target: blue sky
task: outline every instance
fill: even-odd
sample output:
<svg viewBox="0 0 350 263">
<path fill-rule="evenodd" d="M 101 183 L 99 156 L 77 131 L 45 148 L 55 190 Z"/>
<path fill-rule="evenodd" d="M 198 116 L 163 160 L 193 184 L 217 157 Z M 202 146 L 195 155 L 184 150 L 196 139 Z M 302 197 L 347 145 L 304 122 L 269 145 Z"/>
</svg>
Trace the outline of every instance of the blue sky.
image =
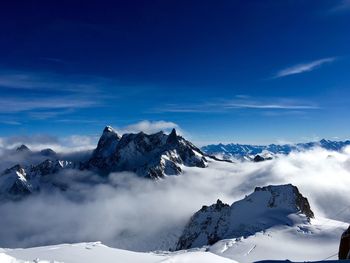
<svg viewBox="0 0 350 263">
<path fill-rule="evenodd" d="M 147 119 L 147 131 L 162 128 L 178 127 L 196 143 L 231 142 L 258 143 L 307 141 L 322 138 L 349 138 L 350 125 L 347 120 L 350 107 L 350 31 L 350 0 L 242 1 L 136 1 L 28 1 L 9 1 L 2 3 L 0 11 L 0 136 L 48 134 L 61 137 L 77 134 L 92 136 L 99 134 L 105 125 L 109 124 L 127 132 L 130 127 L 143 127 Z"/>
</svg>

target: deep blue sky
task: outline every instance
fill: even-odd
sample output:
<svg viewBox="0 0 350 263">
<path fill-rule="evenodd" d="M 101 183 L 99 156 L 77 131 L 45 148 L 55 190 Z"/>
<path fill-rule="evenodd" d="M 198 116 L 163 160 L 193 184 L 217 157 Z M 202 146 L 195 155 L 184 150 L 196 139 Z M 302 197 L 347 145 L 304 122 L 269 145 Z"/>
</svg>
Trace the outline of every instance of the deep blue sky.
<svg viewBox="0 0 350 263">
<path fill-rule="evenodd" d="M 60 136 L 75 134 L 92 135 L 99 134 L 106 124 L 122 127 L 144 120 L 174 122 L 197 143 L 203 144 L 211 142 L 240 142 L 263 143 L 282 141 L 302 141 L 320 138 L 350 138 L 350 123 L 348 119 L 350 104 L 350 0 L 339 0 L 249 1 L 245 0 L 215 1 L 99 1 L 7 1 L 0 6 L 0 136 L 24 134 L 49 134 Z"/>
</svg>

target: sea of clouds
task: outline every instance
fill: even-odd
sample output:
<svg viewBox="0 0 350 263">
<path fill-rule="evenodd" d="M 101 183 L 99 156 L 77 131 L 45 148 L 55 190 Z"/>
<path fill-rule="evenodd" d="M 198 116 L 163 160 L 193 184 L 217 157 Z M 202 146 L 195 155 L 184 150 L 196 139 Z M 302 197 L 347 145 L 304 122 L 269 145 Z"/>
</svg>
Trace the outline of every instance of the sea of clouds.
<svg viewBox="0 0 350 263">
<path fill-rule="evenodd" d="M 208 168 L 184 168 L 183 175 L 167 177 L 163 180 L 156 181 L 140 178 L 131 173 L 114 173 L 105 178 L 91 172 L 75 171 L 68 171 L 54 175 L 54 182 L 69 184 L 69 189 L 64 192 L 49 190 L 15 202 L 0 202 L 0 247 L 24 247 L 85 241 L 101 241 L 105 244 L 115 247 L 141 251 L 172 249 L 191 215 L 203 206 L 213 204 L 218 198 L 229 204 L 252 192 L 256 186 L 291 183 L 297 186 L 302 194 L 309 199 L 312 209 L 317 217 L 326 217 L 346 221 L 350 215 L 350 186 L 350 148 L 340 153 L 327 151 L 320 148 L 279 157 L 274 160 L 259 163 L 247 162 L 228 163 L 211 161 Z M 12 156 L 1 156 L 0 167 L 4 167 Z M 24 161 L 20 159 L 10 162 Z"/>
</svg>

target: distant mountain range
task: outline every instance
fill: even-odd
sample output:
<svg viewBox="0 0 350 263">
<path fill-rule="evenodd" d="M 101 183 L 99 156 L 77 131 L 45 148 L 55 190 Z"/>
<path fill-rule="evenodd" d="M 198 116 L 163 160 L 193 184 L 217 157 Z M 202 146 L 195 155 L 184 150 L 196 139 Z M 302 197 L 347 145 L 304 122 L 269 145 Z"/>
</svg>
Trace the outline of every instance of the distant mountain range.
<svg viewBox="0 0 350 263">
<path fill-rule="evenodd" d="M 316 147 L 320 147 L 327 150 L 338 151 L 342 150 L 345 147 L 350 145 L 350 140 L 342 141 L 334 141 L 323 139 L 317 142 L 300 143 L 294 144 L 288 144 L 278 145 L 280 144 L 260 145 L 236 144 L 233 143 L 229 144 L 213 144 L 202 147 L 201 150 L 206 153 L 221 158 L 228 160 L 237 159 L 249 159 L 253 160 L 256 155 L 263 156 L 269 156 L 277 154 L 282 154 L 286 155 L 294 151 L 301 151 L 311 149 Z"/>
</svg>

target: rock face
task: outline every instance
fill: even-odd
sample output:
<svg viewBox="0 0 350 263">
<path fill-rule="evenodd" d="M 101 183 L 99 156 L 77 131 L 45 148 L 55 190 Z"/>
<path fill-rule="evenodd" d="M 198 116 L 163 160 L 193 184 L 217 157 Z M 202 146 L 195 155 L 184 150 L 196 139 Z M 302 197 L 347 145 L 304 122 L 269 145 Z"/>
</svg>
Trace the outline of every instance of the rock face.
<svg viewBox="0 0 350 263">
<path fill-rule="evenodd" d="M 231 206 L 224 204 L 219 200 L 214 204 L 208 207 L 204 206 L 199 211 L 194 214 L 185 228 L 182 235 L 179 240 L 176 247 L 177 250 L 204 246 L 205 245 L 211 245 L 222 239 L 233 238 L 251 235 L 277 225 L 290 225 L 294 223 L 288 216 L 293 213 L 301 220 L 308 222 L 314 216 L 307 199 L 300 194 L 299 190 L 294 186 L 290 184 L 274 186 L 257 187 L 253 193 L 243 199 L 232 204 Z"/>
<path fill-rule="evenodd" d="M 124 134 L 121 138 L 111 127 L 107 126 L 104 130 L 99 142 L 90 159 L 87 163 L 83 165 L 84 169 L 94 170 L 104 173 L 109 173 L 115 171 L 128 171 L 135 172 L 139 175 L 155 179 L 161 178 L 167 175 L 179 175 L 182 171 L 181 166 L 197 167 L 206 168 L 206 157 L 198 148 L 177 134 L 175 128 L 168 136 L 162 132 L 149 135 L 142 132 L 135 134 Z"/>
<path fill-rule="evenodd" d="M 16 149 L 17 152 L 31 152 L 31 150 L 25 145 L 23 144 L 18 147 Z"/>
<path fill-rule="evenodd" d="M 20 198 L 29 194 L 39 191 L 41 186 L 41 182 L 44 177 L 50 175 L 57 173 L 64 169 L 72 169 L 76 166 L 71 162 L 59 160 L 51 161 L 53 160 L 46 160 L 38 165 L 30 165 L 24 167 L 20 165 L 16 165 L 10 168 L 5 170 L 0 176 L 0 197 L 15 199 Z"/>
<path fill-rule="evenodd" d="M 339 248 L 338 256 L 339 260 L 345 260 L 350 258 L 350 225 L 349 228 L 345 231 L 344 232 L 341 237 Z"/>
<path fill-rule="evenodd" d="M 19 165 L 16 165 L 6 170 L 1 174 L 0 179 L 0 183 L 1 187 L 0 190 L 3 195 L 17 196 L 21 196 L 30 194 L 33 190 L 33 187 L 27 179 L 27 175 L 25 170 L 24 169 L 24 168 Z"/>
<path fill-rule="evenodd" d="M 57 157 L 57 153 L 53 150 L 49 148 L 45 149 L 44 149 L 40 151 L 40 153 L 41 155 L 46 157 L 55 158 Z"/>
</svg>

